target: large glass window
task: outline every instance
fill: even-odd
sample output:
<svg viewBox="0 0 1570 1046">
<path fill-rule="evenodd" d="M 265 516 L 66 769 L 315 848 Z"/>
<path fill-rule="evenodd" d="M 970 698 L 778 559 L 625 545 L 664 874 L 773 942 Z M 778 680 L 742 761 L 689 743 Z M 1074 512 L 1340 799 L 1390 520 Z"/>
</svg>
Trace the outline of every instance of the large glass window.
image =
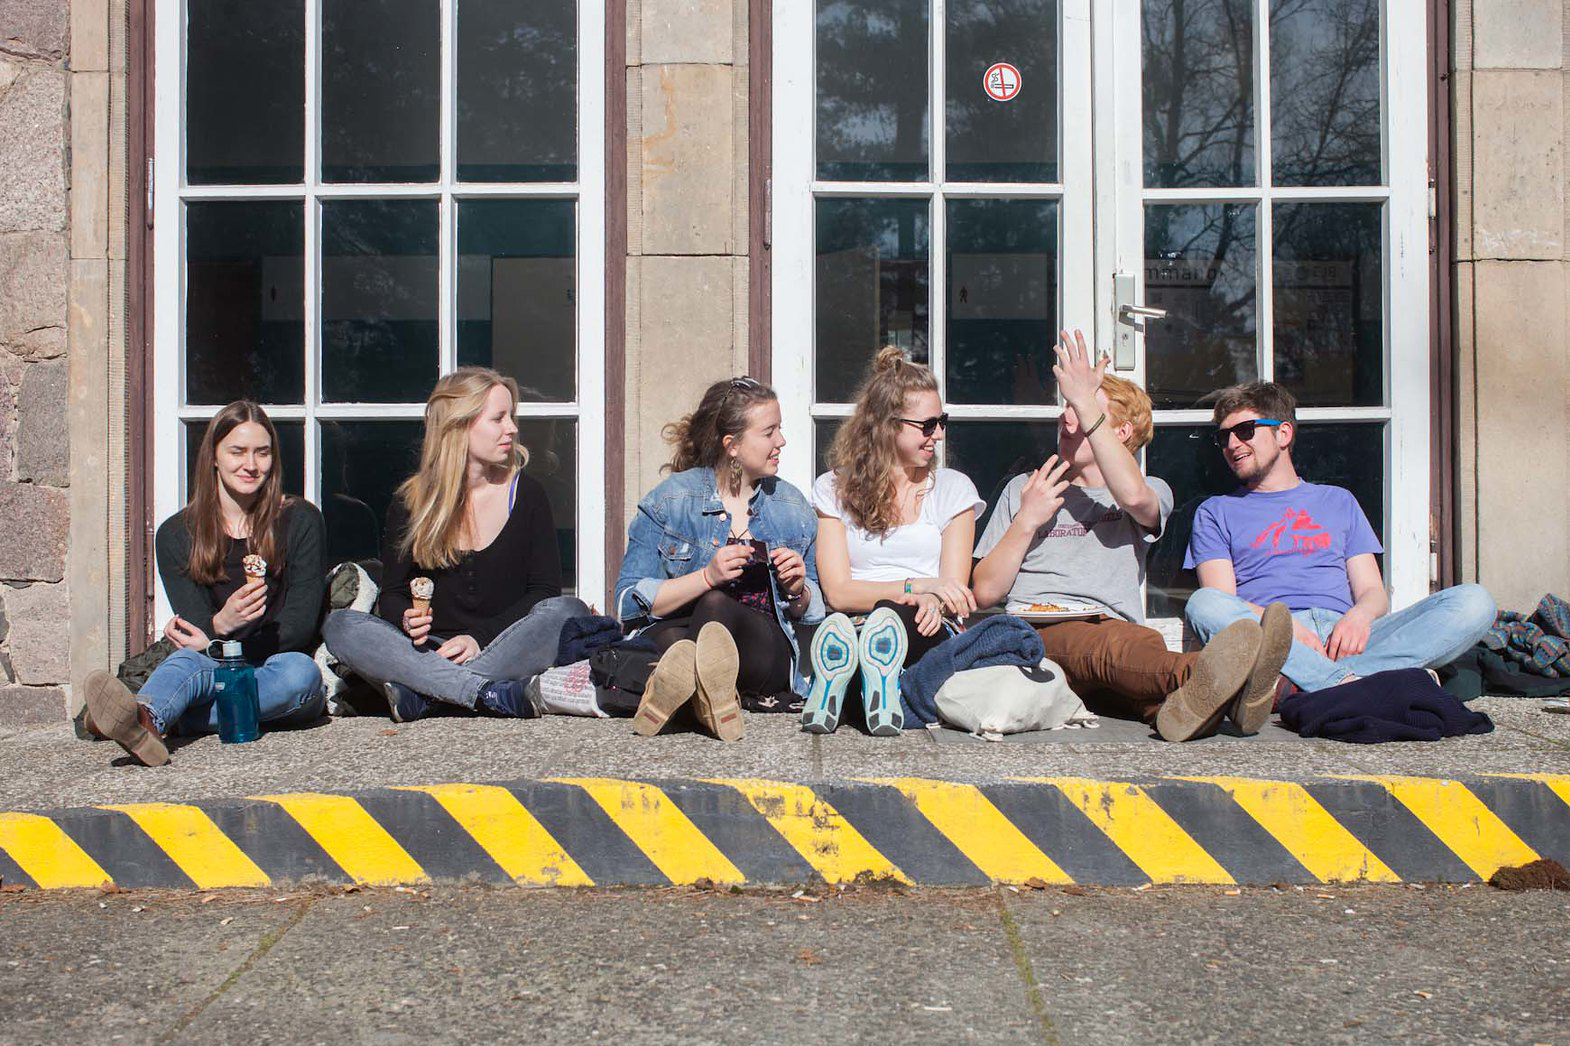
<svg viewBox="0 0 1570 1046">
<path fill-rule="evenodd" d="M 157 156 L 158 396 L 160 462 L 187 461 L 213 412 L 236 397 L 260 401 L 278 425 L 287 486 L 322 506 L 331 560 L 377 558 L 391 493 L 416 465 L 424 400 L 437 376 L 467 363 L 494 367 L 519 381 L 521 438 L 553 505 L 567 583 L 599 590 L 603 434 L 579 420 L 602 393 L 603 13 L 601 0 L 519 3 L 497 0 L 163 0 L 158 8 L 160 83 L 184 85 L 160 101 Z M 184 502 L 185 466 L 160 469 L 156 511 L 165 516 Z"/>
</svg>

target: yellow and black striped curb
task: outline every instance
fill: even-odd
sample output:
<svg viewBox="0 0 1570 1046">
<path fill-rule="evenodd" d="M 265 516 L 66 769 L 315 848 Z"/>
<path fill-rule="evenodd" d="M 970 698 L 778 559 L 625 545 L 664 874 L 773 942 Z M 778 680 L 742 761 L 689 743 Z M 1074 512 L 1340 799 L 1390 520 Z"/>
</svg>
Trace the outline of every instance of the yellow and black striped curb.
<svg viewBox="0 0 1570 1046">
<path fill-rule="evenodd" d="M 1570 775 L 1486 775 L 1464 780 L 1383 776 L 1317 778 L 1299 782 L 1227 777 L 1164 778 L 1136 783 L 1076 778 L 1015 779 L 979 785 L 909 778 L 863 779 L 811 785 L 767 780 L 650 780 L 567 778 L 494 785 L 452 784 L 382 789 L 351 796 L 303 793 L 179 804 L 127 804 L 33 813 L 0 813 L 0 877 L 38 887 L 212 888 L 273 885 L 309 878 L 366 884 L 404 884 L 461 879 L 567 886 L 655 884 L 839 882 L 868 877 L 924 885 L 973 885 L 1041 880 L 1064 884 L 1466 881 L 1489 878 L 1498 868 L 1546 857 L 1570 864 Z"/>
</svg>

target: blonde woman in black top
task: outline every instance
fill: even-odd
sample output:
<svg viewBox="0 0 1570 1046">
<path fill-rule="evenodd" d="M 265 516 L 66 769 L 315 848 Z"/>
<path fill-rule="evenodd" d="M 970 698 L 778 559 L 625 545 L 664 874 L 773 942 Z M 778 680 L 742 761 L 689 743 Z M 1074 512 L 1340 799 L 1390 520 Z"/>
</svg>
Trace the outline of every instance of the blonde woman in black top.
<svg viewBox="0 0 1570 1046">
<path fill-rule="evenodd" d="M 378 616 L 343 609 L 328 616 L 323 635 L 331 652 L 358 674 L 383 686 L 394 721 L 408 722 L 431 713 L 433 701 L 455 709 L 500 716 L 533 717 L 540 713 L 524 695 L 527 681 L 553 664 L 562 627 L 569 618 L 592 613 L 581 600 L 561 596 L 561 570 L 555 527 L 542 485 L 522 472 L 528 453 L 517 441 L 515 381 L 487 368 L 465 367 L 439 380 L 427 401 L 420 469 L 400 486 L 388 515 Z M 417 604 L 415 588 L 434 583 Z"/>
</svg>

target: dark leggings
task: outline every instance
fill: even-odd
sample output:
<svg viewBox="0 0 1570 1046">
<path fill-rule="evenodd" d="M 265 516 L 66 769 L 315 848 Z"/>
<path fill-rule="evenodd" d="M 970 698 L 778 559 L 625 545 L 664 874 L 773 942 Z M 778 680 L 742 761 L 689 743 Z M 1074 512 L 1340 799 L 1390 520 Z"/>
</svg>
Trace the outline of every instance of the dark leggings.
<svg viewBox="0 0 1570 1046">
<path fill-rule="evenodd" d="M 679 615 L 662 619 L 641 633 L 652 641 L 661 654 L 680 639 L 696 639 L 701 628 L 709 622 L 718 622 L 731 634 L 741 655 L 737 682 L 738 690 L 744 695 L 767 696 L 788 693 L 791 689 L 792 654 L 790 644 L 778 623 L 772 616 L 747 606 L 718 590 L 711 590 L 700 597 Z"/>
</svg>

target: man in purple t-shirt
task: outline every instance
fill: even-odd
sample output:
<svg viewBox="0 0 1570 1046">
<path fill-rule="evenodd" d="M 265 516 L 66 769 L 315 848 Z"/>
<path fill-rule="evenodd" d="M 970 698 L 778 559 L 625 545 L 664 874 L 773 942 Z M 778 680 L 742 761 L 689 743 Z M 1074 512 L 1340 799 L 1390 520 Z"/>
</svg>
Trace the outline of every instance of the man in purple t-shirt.
<svg viewBox="0 0 1570 1046">
<path fill-rule="evenodd" d="M 1278 384 L 1259 382 L 1222 390 L 1213 412 L 1221 453 L 1243 486 L 1232 493 L 1207 499 L 1196 512 L 1184 567 L 1195 569 L 1202 587 L 1189 600 L 1184 616 L 1203 641 L 1237 619 L 1258 615 L 1268 602 L 1284 601 L 1294 613 L 1294 643 L 1281 673 L 1303 691 L 1321 690 L 1382 670 L 1445 665 L 1479 640 L 1495 620 L 1496 606 L 1487 591 L 1476 585 L 1460 585 L 1435 594 L 1399 612 L 1389 613 L 1389 602 L 1376 556 L 1384 550 L 1361 508 L 1349 490 L 1301 481 L 1291 458 L 1296 429 L 1294 397 Z"/>
</svg>

